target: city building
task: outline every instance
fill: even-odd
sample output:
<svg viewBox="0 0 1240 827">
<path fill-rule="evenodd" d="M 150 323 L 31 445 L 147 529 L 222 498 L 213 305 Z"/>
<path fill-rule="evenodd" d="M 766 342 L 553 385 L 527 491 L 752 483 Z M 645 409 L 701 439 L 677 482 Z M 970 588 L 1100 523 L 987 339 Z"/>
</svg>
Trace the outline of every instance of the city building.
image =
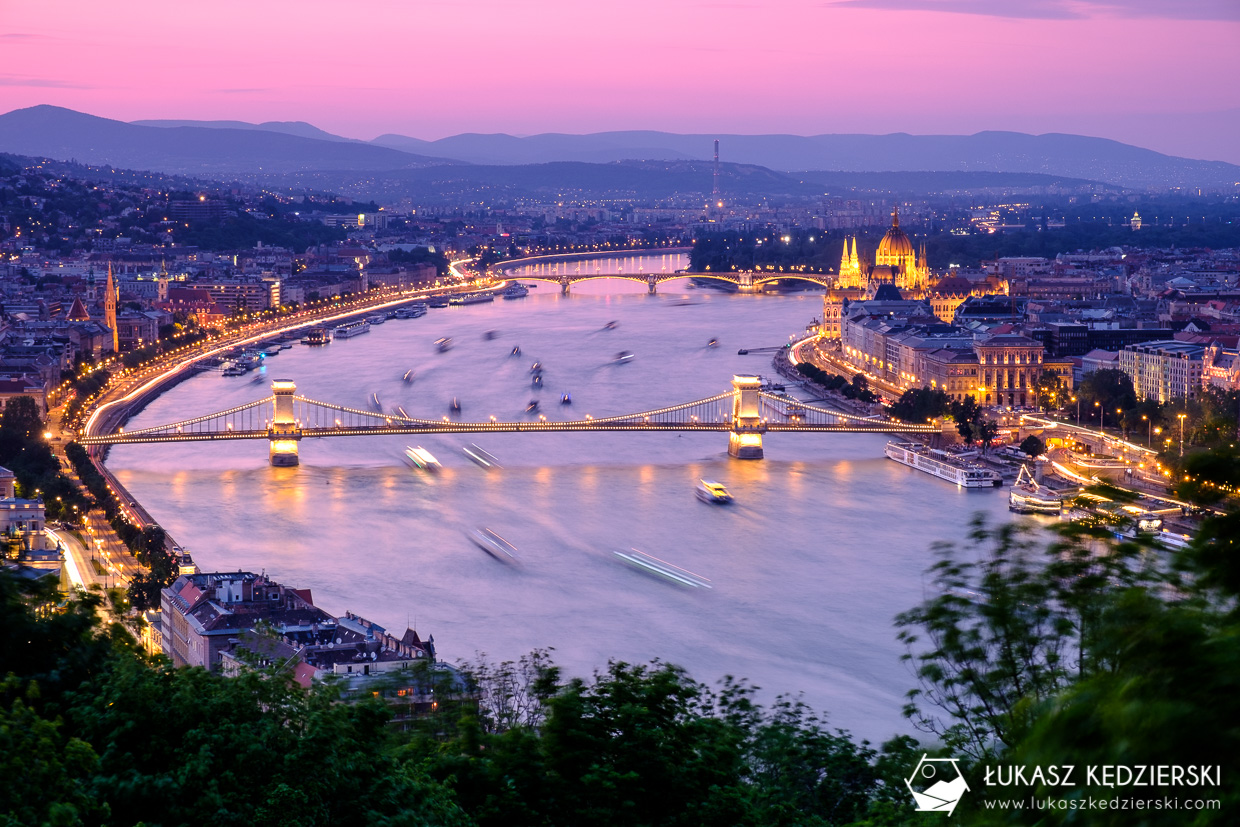
<svg viewBox="0 0 1240 827">
<path fill-rule="evenodd" d="M 1117 365 L 1131 378 L 1137 399 L 1150 399 L 1163 403 L 1176 399 L 1195 399 L 1202 388 L 1204 345 L 1169 339 L 1130 345 L 1119 351 Z"/>
<path fill-rule="evenodd" d="M 3 555 L 18 554 L 54 550 L 54 545 L 49 540 L 46 531 L 44 502 L 39 498 L 29 499 L 16 496 L 16 478 L 12 471 L 0 466 L 0 530 L 6 542 Z"/>
<path fill-rule="evenodd" d="M 242 277 L 235 276 L 210 279 L 200 279 L 187 286 L 207 290 L 213 302 L 228 312 L 249 312 L 265 310 L 280 306 L 281 299 L 281 282 L 277 279 L 264 280 L 260 278 Z"/>
<path fill-rule="evenodd" d="M 230 647 L 241 634 L 262 625 L 282 637 L 316 643 L 325 624 L 335 626 L 335 618 L 314 606 L 309 590 L 296 590 L 271 581 L 263 574 L 239 571 L 234 573 L 205 573 L 183 574 L 161 592 L 161 632 L 163 651 L 177 666 L 199 666 L 211 669 L 220 665 L 221 652 Z"/>
<path fill-rule="evenodd" d="M 1203 353 L 1202 378 L 1204 389 L 1213 388 L 1224 391 L 1233 391 L 1240 390 L 1240 353 L 1235 349 L 1227 349 L 1216 342 L 1207 347 Z"/>
</svg>

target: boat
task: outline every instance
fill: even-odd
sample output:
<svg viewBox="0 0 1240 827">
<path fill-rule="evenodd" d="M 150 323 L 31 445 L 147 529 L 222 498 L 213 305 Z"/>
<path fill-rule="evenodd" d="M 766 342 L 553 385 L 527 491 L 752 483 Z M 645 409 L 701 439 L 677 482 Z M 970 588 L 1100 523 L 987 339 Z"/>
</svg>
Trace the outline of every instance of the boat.
<svg viewBox="0 0 1240 827">
<path fill-rule="evenodd" d="M 223 369 L 222 374 L 227 377 L 237 376 L 241 376 L 248 372 L 247 370 L 234 363 L 228 365 Z"/>
<path fill-rule="evenodd" d="M 428 303 L 428 308 L 443 308 L 449 306 L 449 299 L 445 296 L 437 296 L 430 299 Z"/>
<path fill-rule="evenodd" d="M 998 487 L 1002 485 L 1002 480 L 998 473 L 979 464 L 940 449 L 933 449 L 918 442 L 888 442 L 885 451 L 887 457 L 908 466 L 948 481 L 965 488 L 983 488 Z"/>
<path fill-rule="evenodd" d="M 454 296 L 449 300 L 449 304 L 458 306 L 494 301 L 494 295 L 490 293 L 470 293 L 461 295 Z"/>
<path fill-rule="evenodd" d="M 447 337 L 443 337 L 436 340 L 435 343 L 438 352 L 443 353 L 451 349 L 453 342 L 451 338 Z"/>
<path fill-rule="evenodd" d="M 512 356 L 521 356 L 521 350 L 519 346 L 514 346 L 510 354 Z"/>
<path fill-rule="evenodd" d="M 608 321 L 604 326 L 603 330 L 613 330 L 617 328 L 619 322 L 613 321 Z"/>
<path fill-rule="evenodd" d="M 366 317 L 365 321 L 371 325 L 376 325 L 383 324 L 388 318 L 386 314 L 377 314 Z"/>
<path fill-rule="evenodd" d="M 370 325 L 365 319 L 341 325 L 334 328 L 333 335 L 333 339 L 347 339 L 370 332 Z"/>
<path fill-rule="evenodd" d="M 539 406 L 538 400 L 534 400 L 530 400 L 525 409 L 525 413 L 534 413 L 538 412 Z"/>
<path fill-rule="evenodd" d="M 691 588 L 712 588 L 710 581 L 705 578 L 636 549 L 630 549 L 626 551 L 613 551 L 614 555 L 626 563 L 642 572 L 656 576 L 680 586 Z"/>
<path fill-rule="evenodd" d="M 634 357 L 633 352 L 625 350 L 618 353 L 613 360 L 614 363 L 619 364 L 625 363 L 631 361 Z"/>
<path fill-rule="evenodd" d="M 532 379 L 532 386 L 537 388 L 541 388 L 543 384 L 543 379 L 541 373 L 534 375 Z"/>
<path fill-rule="evenodd" d="M 1063 498 L 1034 480 L 1028 466 L 1023 465 L 1009 494 L 1009 511 L 1021 514 L 1061 514 L 1063 506 Z"/>
<path fill-rule="evenodd" d="M 278 355 L 284 347 L 277 345 L 273 345 L 264 348 L 261 352 L 264 357 L 269 357 Z"/>
<path fill-rule="evenodd" d="M 560 401 L 562 405 L 567 405 L 572 404 L 572 400 L 571 395 L 566 391 L 561 397 Z"/>
<path fill-rule="evenodd" d="M 497 338 L 499 334 L 497 330 L 489 330 L 484 332 L 484 339 L 489 341 Z"/>
<path fill-rule="evenodd" d="M 536 360 L 531 366 L 529 371 L 532 375 L 541 372 L 542 368 L 541 363 Z"/>
<path fill-rule="evenodd" d="M 695 487 L 695 494 L 700 501 L 711 503 L 728 503 L 733 501 L 733 497 L 722 483 L 712 480 L 700 479 L 698 483 Z"/>
<path fill-rule="evenodd" d="M 519 555 L 515 547 L 510 543 L 490 529 L 482 528 L 477 528 L 466 533 L 472 542 L 484 551 L 501 562 L 515 562 L 519 560 Z"/>
<path fill-rule="evenodd" d="M 450 411 L 454 413 L 459 413 L 461 409 L 459 401 L 457 397 L 453 397 L 450 404 Z"/>
<path fill-rule="evenodd" d="M 396 310 L 394 318 L 400 319 L 409 319 L 421 317 L 428 312 L 428 305 L 424 302 L 418 302 Z"/>
<path fill-rule="evenodd" d="M 527 297 L 530 291 L 524 284 L 514 283 L 505 288 L 502 295 L 505 300 L 509 300 Z"/>
<path fill-rule="evenodd" d="M 712 348 L 717 348 L 719 344 L 718 339 L 712 338 L 707 342 L 707 347 Z"/>
<path fill-rule="evenodd" d="M 414 381 L 415 376 L 415 372 L 413 369 L 409 369 L 402 377 L 402 380 L 407 383 Z"/>
<path fill-rule="evenodd" d="M 314 346 L 319 345 L 325 345 L 331 343 L 331 333 L 325 328 L 316 327 L 309 330 L 306 335 L 301 341 L 302 344 Z"/>
<path fill-rule="evenodd" d="M 418 468 L 430 471 L 439 471 L 442 467 L 438 460 L 428 451 L 420 446 L 415 447 L 407 447 L 405 452 L 406 456 L 411 463 Z"/>
<path fill-rule="evenodd" d="M 472 461 L 484 468 L 500 468 L 502 467 L 494 456 L 474 443 L 462 448 L 463 453 Z"/>
<path fill-rule="evenodd" d="M 377 392 L 373 392 L 371 398 L 371 404 L 377 411 L 382 412 L 382 406 L 379 398 Z"/>
<path fill-rule="evenodd" d="M 280 342 L 278 350 L 287 350 L 292 348 L 292 344 L 289 342 Z"/>
</svg>

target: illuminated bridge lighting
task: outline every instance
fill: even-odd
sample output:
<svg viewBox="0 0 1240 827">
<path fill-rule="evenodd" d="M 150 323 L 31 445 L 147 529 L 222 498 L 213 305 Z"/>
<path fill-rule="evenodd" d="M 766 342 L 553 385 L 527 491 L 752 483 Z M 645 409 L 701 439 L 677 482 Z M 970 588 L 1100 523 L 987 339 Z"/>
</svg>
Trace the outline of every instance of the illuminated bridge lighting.
<svg viewBox="0 0 1240 827">
<path fill-rule="evenodd" d="M 941 430 L 932 424 L 914 425 L 841 413 L 782 396 L 759 391 L 760 414 L 738 422 L 731 411 L 738 392 L 734 390 L 703 399 L 643 412 L 598 418 L 588 414 L 581 420 L 551 421 L 541 414 L 536 421 L 503 422 L 492 415 L 484 422 L 453 422 L 446 416 L 439 420 L 384 414 L 293 396 L 301 415 L 292 422 L 277 423 L 273 415 L 276 396 L 175 423 L 125 432 L 122 427 L 112 434 L 87 434 L 79 440 L 84 445 L 134 444 L 242 439 L 268 439 L 283 452 L 303 437 L 327 437 L 453 433 L 505 432 L 676 431 L 732 432 L 745 445 L 758 445 L 765 432 L 935 434 Z M 280 389 L 291 393 L 291 382 Z"/>
</svg>

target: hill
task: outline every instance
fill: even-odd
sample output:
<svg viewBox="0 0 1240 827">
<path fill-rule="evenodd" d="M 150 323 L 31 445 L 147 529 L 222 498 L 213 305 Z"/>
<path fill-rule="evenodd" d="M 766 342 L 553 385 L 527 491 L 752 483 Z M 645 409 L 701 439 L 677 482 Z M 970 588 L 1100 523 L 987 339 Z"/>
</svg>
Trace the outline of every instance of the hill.
<svg viewBox="0 0 1240 827">
<path fill-rule="evenodd" d="M 51 106 L 38 106 L 0 114 L 0 151 L 168 173 L 216 177 L 256 171 L 285 172 L 313 169 L 380 171 L 424 165 L 451 163 L 443 159 L 428 158 L 368 143 L 324 140 L 262 129 L 191 126 L 160 127 L 136 125 Z"/>
<path fill-rule="evenodd" d="M 814 170 L 859 172 L 940 171 L 1034 173 L 1102 181 L 1109 184 L 1135 188 L 1202 187 L 1233 187 L 1240 179 L 1240 165 L 1179 158 L 1107 139 L 1061 134 L 1034 135 L 995 131 L 966 135 L 913 135 L 900 133 L 886 135 L 834 134 L 810 136 L 783 135 L 683 134 L 649 131 L 624 131 L 576 135 L 551 133 L 520 138 L 507 135 L 464 134 L 429 142 L 397 135 L 382 135 L 371 143 L 483 164 L 515 164 L 567 160 L 602 162 L 637 158 L 666 160 L 709 159 L 715 138 L 720 140 L 721 157 L 740 163 L 763 166 L 782 171 Z"/>
</svg>

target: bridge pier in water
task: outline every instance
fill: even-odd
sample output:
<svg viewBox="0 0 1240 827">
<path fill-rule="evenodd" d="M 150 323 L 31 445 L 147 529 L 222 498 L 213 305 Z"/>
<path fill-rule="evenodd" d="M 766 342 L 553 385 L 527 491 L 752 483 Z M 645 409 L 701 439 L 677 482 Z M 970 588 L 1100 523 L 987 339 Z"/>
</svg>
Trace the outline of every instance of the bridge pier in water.
<svg viewBox="0 0 1240 827">
<path fill-rule="evenodd" d="M 657 294 L 657 284 L 658 278 L 656 274 L 651 274 L 647 276 L 648 294 L 652 295 Z"/>
<path fill-rule="evenodd" d="M 733 427 L 729 435 L 728 455 L 740 459 L 763 459 L 762 434 L 766 429 L 761 417 L 761 403 L 760 399 L 761 381 L 759 376 L 734 375 L 732 382 L 734 390 L 732 423 Z"/>
<path fill-rule="evenodd" d="M 273 418 L 268 430 L 270 465 L 287 467 L 299 465 L 298 443 L 302 436 L 300 424 L 295 420 L 293 400 L 296 389 L 295 382 L 286 380 L 274 380 L 272 384 L 274 399 L 274 407 Z"/>
</svg>

